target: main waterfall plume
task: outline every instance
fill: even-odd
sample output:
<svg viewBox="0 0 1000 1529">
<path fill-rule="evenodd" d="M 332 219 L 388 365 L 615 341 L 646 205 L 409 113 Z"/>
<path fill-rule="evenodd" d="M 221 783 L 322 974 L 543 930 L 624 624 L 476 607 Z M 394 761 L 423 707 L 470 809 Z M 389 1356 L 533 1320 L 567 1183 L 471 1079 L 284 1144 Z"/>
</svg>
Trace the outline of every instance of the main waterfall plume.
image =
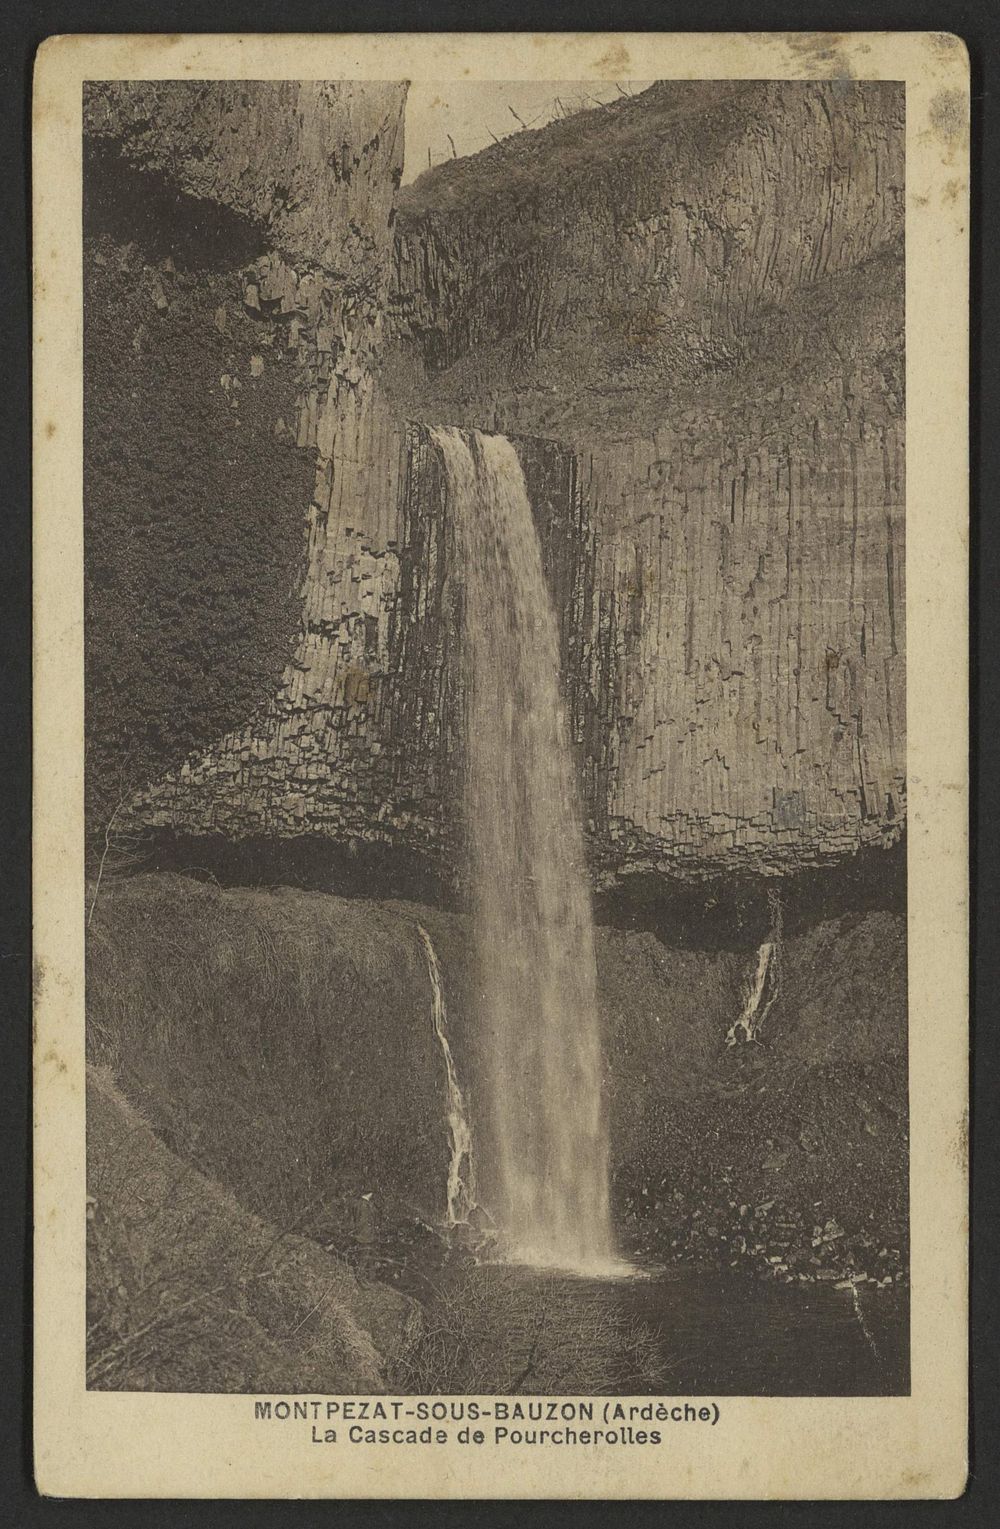
<svg viewBox="0 0 1000 1529">
<path fill-rule="evenodd" d="M 608 1185 L 608 1139 L 604 1108 L 593 927 L 569 734 L 559 686 L 559 629 L 542 568 L 540 545 L 517 452 L 507 438 L 443 427 L 430 432 L 443 460 L 463 591 L 463 648 L 466 700 L 465 814 L 468 872 L 482 1022 L 489 1059 L 495 1165 L 495 1217 L 504 1231 L 505 1256 L 515 1261 L 595 1273 L 614 1268 Z"/>
</svg>

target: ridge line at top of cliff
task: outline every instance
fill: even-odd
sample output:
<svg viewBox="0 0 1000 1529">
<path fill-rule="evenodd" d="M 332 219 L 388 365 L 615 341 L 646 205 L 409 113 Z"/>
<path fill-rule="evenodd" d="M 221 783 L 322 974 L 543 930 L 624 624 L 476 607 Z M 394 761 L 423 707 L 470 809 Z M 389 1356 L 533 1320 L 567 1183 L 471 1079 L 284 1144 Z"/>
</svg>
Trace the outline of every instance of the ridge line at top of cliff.
<svg viewBox="0 0 1000 1529">
<path fill-rule="evenodd" d="M 459 155 L 427 170 L 399 191 L 399 213 L 416 219 L 449 210 L 459 202 L 489 195 L 513 173 L 564 172 L 566 160 L 591 159 L 594 149 L 605 155 L 625 150 L 634 142 L 649 135 L 651 107 L 656 110 L 657 125 L 665 127 L 693 115 L 712 112 L 734 97 L 752 92 L 761 81 L 657 81 L 642 92 L 551 120 L 543 125 L 519 130 L 469 155 Z M 696 99 L 678 100 L 678 92 Z"/>
<path fill-rule="evenodd" d="M 398 193 L 398 208 L 402 223 L 416 225 L 426 219 L 451 214 L 500 195 L 514 196 L 519 188 L 542 189 L 549 181 L 563 181 L 576 170 L 592 174 L 596 161 L 612 162 L 674 130 L 678 139 L 695 130 L 701 158 L 710 159 L 745 128 L 752 103 L 780 85 L 816 91 L 833 84 L 840 90 L 881 90 L 884 83 L 867 81 L 659 80 L 638 93 L 518 131 L 472 154 L 453 157 L 427 170 Z"/>
</svg>

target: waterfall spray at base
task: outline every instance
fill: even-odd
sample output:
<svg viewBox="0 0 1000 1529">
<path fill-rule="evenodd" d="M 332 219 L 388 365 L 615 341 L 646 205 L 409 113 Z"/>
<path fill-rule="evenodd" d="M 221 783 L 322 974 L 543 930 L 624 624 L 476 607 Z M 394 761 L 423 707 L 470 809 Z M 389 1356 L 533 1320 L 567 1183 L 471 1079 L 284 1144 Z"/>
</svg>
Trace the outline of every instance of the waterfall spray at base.
<svg viewBox="0 0 1000 1529">
<path fill-rule="evenodd" d="M 559 689 L 559 642 L 555 612 L 543 573 L 540 545 L 518 456 L 508 439 L 446 427 L 430 432 L 443 460 L 463 591 L 463 648 L 466 702 L 465 811 L 469 883 L 482 1032 L 489 1058 L 492 1109 L 490 1207 L 502 1233 L 502 1256 L 511 1261 L 595 1274 L 625 1272 L 615 1260 L 609 1208 L 609 1147 L 604 1107 L 593 926 L 569 733 Z"/>
<path fill-rule="evenodd" d="M 475 1205 L 475 1185 L 472 1155 L 472 1135 L 447 1033 L 447 1015 L 439 966 L 431 938 L 423 926 L 418 923 L 417 928 L 425 953 L 432 994 L 432 1019 L 445 1063 L 448 1094 L 448 1118 L 450 1153 L 447 1183 L 447 1223 L 452 1227 L 466 1224 Z"/>
</svg>

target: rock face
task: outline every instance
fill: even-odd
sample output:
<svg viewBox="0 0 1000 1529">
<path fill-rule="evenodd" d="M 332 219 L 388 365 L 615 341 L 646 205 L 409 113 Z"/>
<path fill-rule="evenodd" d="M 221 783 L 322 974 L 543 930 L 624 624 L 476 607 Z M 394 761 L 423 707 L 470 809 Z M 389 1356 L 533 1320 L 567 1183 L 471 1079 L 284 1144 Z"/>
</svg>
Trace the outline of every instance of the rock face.
<svg viewBox="0 0 1000 1529">
<path fill-rule="evenodd" d="M 108 141 L 119 155 L 138 168 L 163 175 L 182 193 L 230 208 L 268 231 L 272 246 L 297 263 L 324 272 L 347 312 L 372 288 L 369 321 L 375 327 L 380 316 L 377 274 L 385 256 L 384 232 L 402 164 L 404 84 L 299 81 L 131 82 L 89 83 L 84 102 L 84 131 L 92 141 Z M 367 343 L 358 329 L 357 349 Z"/>
<path fill-rule="evenodd" d="M 637 98 L 512 139 L 470 160 L 447 163 L 403 192 L 393 285 L 395 341 L 387 381 L 402 410 L 423 419 L 559 436 L 571 454 L 563 518 L 578 529 L 572 556 L 551 569 L 564 618 L 566 676 L 595 848 L 615 869 L 776 870 L 851 853 L 860 843 L 893 840 L 905 814 L 903 315 L 903 97 L 899 87 L 842 82 L 785 85 L 662 82 Z"/>
<path fill-rule="evenodd" d="M 207 746 L 262 704 L 278 685 L 299 625 L 303 551 L 302 524 L 315 476 L 314 452 L 300 451 L 275 422 L 294 419 L 298 384 L 294 359 L 268 332 L 271 326 L 243 307 L 240 269 L 212 266 L 174 237 L 170 253 L 122 234 L 91 200 L 84 247 L 85 557 L 88 758 L 87 817 L 99 837 L 122 799 L 183 760 L 194 746 Z"/>
<path fill-rule="evenodd" d="M 302 639 L 302 568 L 309 521 L 310 591 L 326 573 L 316 565 L 316 530 L 346 502 L 368 518 L 388 475 L 372 381 L 386 300 L 395 191 L 402 163 L 403 84 L 125 82 L 90 85 L 86 93 L 88 306 L 86 352 L 88 675 L 93 774 L 116 788 L 91 791 L 91 823 L 103 829 L 119 791 L 147 783 L 258 711 L 293 682 L 295 647 Z"/>
<path fill-rule="evenodd" d="M 905 788 L 903 692 L 903 462 L 900 436 L 888 429 L 882 439 L 860 445 L 830 445 L 819 460 L 788 447 L 733 443 L 726 454 L 676 452 L 662 442 L 633 442 L 588 454 L 580 476 L 584 519 L 593 529 L 593 600 L 580 602 L 584 715 L 579 718 L 591 810 L 618 863 L 723 871 L 740 864 L 773 871 L 850 853 L 861 843 L 891 839 L 901 826 Z"/>
<path fill-rule="evenodd" d="M 317 453 L 298 646 L 269 702 L 141 794 L 134 818 L 177 834 L 330 838 L 420 849 L 452 865 L 462 709 L 453 615 L 462 590 L 438 463 L 418 422 L 450 422 L 510 433 L 521 454 L 562 627 L 563 682 L 571 713 L 596 875 L 604 883 L 634 872 L 790 871 L 897 837 L 905 815 L 902 317 L 903 99 L 899 87 L 853 83 L 716 85 L 665 82 L 640 96 L 442 166 L 402 193 L 392 242 L 401 139 L 384 121 L 402 109 L 402 87 L 253 86 L 264 95 L 192 96 L 191 154 L 174 166 L 150 122 L 182 122 L 161 100 L 122 103 L 102 85 L 87 111 L 92 133 L 116 132 L 121 152 L 266 225 L 274 246 L 242 271 L 244 306 L 287 339 L 299 372 L 295 441 Z M 255 157 L 256 125 L 276 106 L 299 122 L 290 148 Z"/>
<path fill-rule="evenodd" d="M 402 192 L 392 293 L 399 394 L 420 416 L 586 443 L 670 430 L 704 451 L 725 439 L 797 440 L 816 452 L 816 438 L 855 439 L 898 417 L 901 407 L 903 183 L 903 93 L 899 86 L 845 82 L 800 83 L 661 82 L 636 98 L 516 136 L 472 158 L 446 163 Z"/>
</svg>

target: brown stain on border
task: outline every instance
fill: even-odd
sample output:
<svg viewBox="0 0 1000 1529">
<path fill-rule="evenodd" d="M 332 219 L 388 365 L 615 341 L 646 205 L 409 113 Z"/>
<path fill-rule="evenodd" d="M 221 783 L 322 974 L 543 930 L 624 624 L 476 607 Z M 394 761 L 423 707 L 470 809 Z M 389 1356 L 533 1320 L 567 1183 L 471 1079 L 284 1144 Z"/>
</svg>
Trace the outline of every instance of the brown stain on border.
<svg viewBox="0 0 1000 1529">
<path fill-rule="evenodd" d="M 614 74 L 626 74 L 631 67 L 631 60 L 628 50 L 621 42 L 607 49 L 596 61 L 593 67 L 598 71 L 608 71 Z"/>
<path fill-rule="evenodd" d="M 856 78 L 851 54 L 869 53 L 870 47 L 850 34 L 833 32 L 782 33 L 783 41 L 814 77 L 847 80 Z M 851 52 L 844 46 L 851 43 Z"/>
<path fill-rule="evenodd" d="M 956 1162 L 963 1173 L 968 1172 L 969 1158 L 969 1111 L 967 1106 L 963 1111 L 958 1127 L 954 1144 L 952 1149 Z"/>
<path fill-rule="evenodd" d="M 929 109 L 930 124 L 933 131 L 950 147 L 963 141 L 968 131 L 967 94 L 957 87 L 946 87 L 936 92 L 931 101 Z"/>
</svg>

